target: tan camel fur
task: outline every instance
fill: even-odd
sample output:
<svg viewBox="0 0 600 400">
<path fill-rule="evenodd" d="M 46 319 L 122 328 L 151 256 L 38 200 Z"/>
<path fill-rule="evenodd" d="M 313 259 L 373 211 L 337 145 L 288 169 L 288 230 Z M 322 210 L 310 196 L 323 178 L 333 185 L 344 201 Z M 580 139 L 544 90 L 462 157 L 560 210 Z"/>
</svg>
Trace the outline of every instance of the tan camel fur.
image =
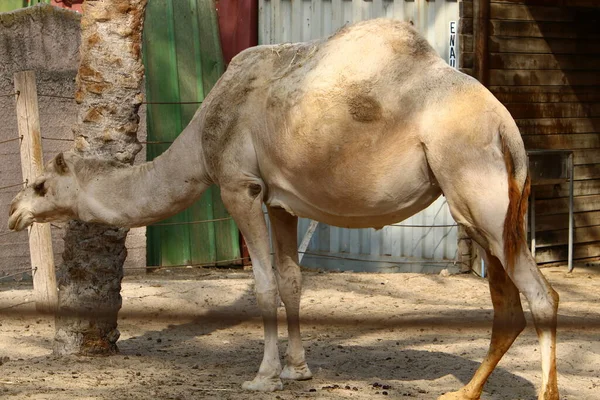
<svg viewBox="0 0 600 400">
<path fill-rule="evenodd" d="M 474 240 L 484 249 L 489 269 L 489 282 L 495 314 L 489 352 L 470 382 L 458 392 L 443 394 L 440 399 L 478 399 L 488 376 L 526 324 L 518 292 L 528 300 L 539 337 L 543 369 L 539 399 L 558 399 L 555 353 L 558 295 L 545 280 L 527 248 L 523 231 L 523 219 L 529 187 L 526 153 L 517 126 L 504 106 L 478 82 L 448 66 L 409 24 L 380 18 L 348 26 L 326 39 L 306 43 L 260 46 L 245 51 L 236 57 L 175 143 L 155 161 L 133 167 L 119 167 L 101 161 L 84 159 L 70 151 L 51 160 L 44 174 L 15 197 L 8 226 L 19 231 L 32 223 L 71 219 L 127 226 L 149 225 L 187 208 L 212 184 L 220 185 L 223 201 L 246 239 L 253 264 L 258 302 L 264 320 L 265 354 L 255 379 L 243 384 L 244 389 L 267 391 L 283 389 L 281 378 L 303 380 L 312 376 L 306 363 L 299 327 L 301 280 L 297 251 L 297 217 L 306 217 L 336 226 L 355 228 L 378 227 L 401 221 L 426 207 L 442 194 L 446 196 L 453 218 L 465 227 Z M 276 299 L 278 291 L 287 309 L 289 340 L 286 361 L 282 370 L 277 345 Z M 268 207 L 275 244 L 275 272 L 272 268 L 267 229 L 262 210 L 263 203 Z"/>
</svg>

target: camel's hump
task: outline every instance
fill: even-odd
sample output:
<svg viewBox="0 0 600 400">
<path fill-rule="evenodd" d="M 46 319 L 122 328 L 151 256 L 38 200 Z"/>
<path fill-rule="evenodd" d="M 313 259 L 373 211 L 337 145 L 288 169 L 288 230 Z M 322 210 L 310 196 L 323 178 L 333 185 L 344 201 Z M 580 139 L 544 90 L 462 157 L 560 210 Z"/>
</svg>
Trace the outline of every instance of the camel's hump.
<svg viewBox="0 0 600 400">
<path fill-rule="evenodd" d="M 335 86 L 338 79 L 357 80 L 372 80 L 386 75 L 403 76 L 405 80 L 410 71 L 419 70 L 421 65 L 429 64 L 434 60 L 442 61 L 435 51 L 410 23 L 391 19 L 374 19 L 344 26 L 329 37 L 308 42 L 258 46 L 244 51 L 234 58 L 228 68 L 236 75 L 236 81 L 262 76 L 268 84 L 279 81 L 285 90 L 301 82 L 313 81 L 315 87 Z"/>
<path fill-rule="evenodd" d="M 380 61 L 389 61 L 395 58 L 410 58 L 414 60 L 433 57 L 439 58 L 436 52 L 427 41 L 410 23 L 393 19 L 379 18 L 346 25 L 328 37 L 307 42 L 289 43 L 270 45 L 261 45 L 244 50 L 232 60 L 230 67 L 241 67 L 245 69 L 250 65 L 255 65 L 262 61 L 272 61 L 274 66 L 272 73 L 276 76 L 288 73 L 290 68 L 309 64 L 314 66 L 315 62 L 322 61 L 332 55 L 333 59 L 325 60 L 341 67 L 345 64 L 355 64 L 376 63 Z M 346 62 L 337 63 L 345 58 Z"/>
<path fill-rule="evenodd" d="M 342 42 L 355 43 L 371 43 L 371 45 L 376 45 L 381 42 L 390 47 L 397 53 L 416 56 L 423 55 L 437 54 L 424 37 L 415 29 L 411 23 L 392 19 L 383 18 L 367 20 L 352 24 L 345 25 L 328 38 L 326 39 L 326 43 L 336 46 L 342 45 Z"/>
</svg>

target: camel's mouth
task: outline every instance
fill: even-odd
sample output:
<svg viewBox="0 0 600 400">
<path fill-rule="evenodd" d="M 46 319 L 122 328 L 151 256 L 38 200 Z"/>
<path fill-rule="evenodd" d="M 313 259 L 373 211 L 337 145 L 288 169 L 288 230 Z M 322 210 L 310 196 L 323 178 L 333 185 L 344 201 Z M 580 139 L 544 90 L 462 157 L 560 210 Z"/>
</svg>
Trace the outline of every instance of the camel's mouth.
<svg viewBox="0 0 600 400">
<path fill-rule="evenodd" d="M 12 213 L 9 218 L 8 222 L 8 226 L 10 230 L 17 231 L 21 231 L 26 228 L 30 226 L 34 221 L 34 217 L 32 213 L 28 212 L 24 212 L 18 213 Z"/>
</svg>

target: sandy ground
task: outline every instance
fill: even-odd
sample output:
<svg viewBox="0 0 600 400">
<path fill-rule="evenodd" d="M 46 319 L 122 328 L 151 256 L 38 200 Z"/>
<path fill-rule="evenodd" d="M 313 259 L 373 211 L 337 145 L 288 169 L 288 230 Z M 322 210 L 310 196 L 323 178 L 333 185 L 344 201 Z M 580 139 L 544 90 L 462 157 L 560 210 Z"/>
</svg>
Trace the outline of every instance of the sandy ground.
<svg viewBox="0 0 600 400">
<path fill-rule="evenodd" d="M 244 392 L 239 388 L 242 382 L 255 376 L 262 354 L 262 329 L 249 271 L 189 270 L 187 275 L 163 273 L 147 276 L 126 277 L 123 286 L 124 305 L 119 321 L 121 333 L 120 355 L 98 358 L 76 357 L 56 358 L 51 355 L 53 319 L 34 315 L 30 288 L 24 284 L 3 284 L 0 288 L 1 319 L 0 330 L 0 398 L 37 399 L 284 399 L 310 398 L 321 399 L 357 399 L 398 398 L 433 399 L 442 393 L 460 388 L 470 377 L 487 351 L 491 326 L 492 310 L 486 281 L 474 276 L 461 275 L 448 277 L 410 274 L 306 273 L 303 300 L 303 337 L 314 379 L 302 382 L 286 382 L 283 392 L 261 394 Z M 561 399 L 600 399 L 600 269 L 578 269 L 568 276 L 563 267 L 543 270 L 561 296 L 558 358 Z M 531 323 L 501 362 L 486 386 L 482 399 L 534 399 L 541 379 L 538 344 Z M 285 326 L 280 324 L 281 352 L 285 351 Z"/>
</svg>

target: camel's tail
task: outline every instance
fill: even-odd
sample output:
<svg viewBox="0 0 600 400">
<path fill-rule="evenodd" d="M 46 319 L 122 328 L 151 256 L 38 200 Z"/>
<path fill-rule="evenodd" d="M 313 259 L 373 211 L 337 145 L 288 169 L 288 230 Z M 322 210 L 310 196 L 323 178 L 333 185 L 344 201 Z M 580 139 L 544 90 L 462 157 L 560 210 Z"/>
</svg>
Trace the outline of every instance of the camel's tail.
<svg viewBox="0 0 600 400">
<path fill-rule="evenodd" d="M 515 124 L 513 128 L 516 132 L 517 136 L 510 134 L 501 128 L 500 134 L 505 164 L 508 176 L 508 190 L 509 202 L 504 222 L 503 230 L 504 252 L 506 263 L 505 267 L 510 271 L 514 268 L 515 259 L 520 250 L 520 246 L 526 242 L 524 220 L 527 209 L 530 190 L 530 179 L 527 162 L 527 158 L 519 132 Z"/>
</svg>

